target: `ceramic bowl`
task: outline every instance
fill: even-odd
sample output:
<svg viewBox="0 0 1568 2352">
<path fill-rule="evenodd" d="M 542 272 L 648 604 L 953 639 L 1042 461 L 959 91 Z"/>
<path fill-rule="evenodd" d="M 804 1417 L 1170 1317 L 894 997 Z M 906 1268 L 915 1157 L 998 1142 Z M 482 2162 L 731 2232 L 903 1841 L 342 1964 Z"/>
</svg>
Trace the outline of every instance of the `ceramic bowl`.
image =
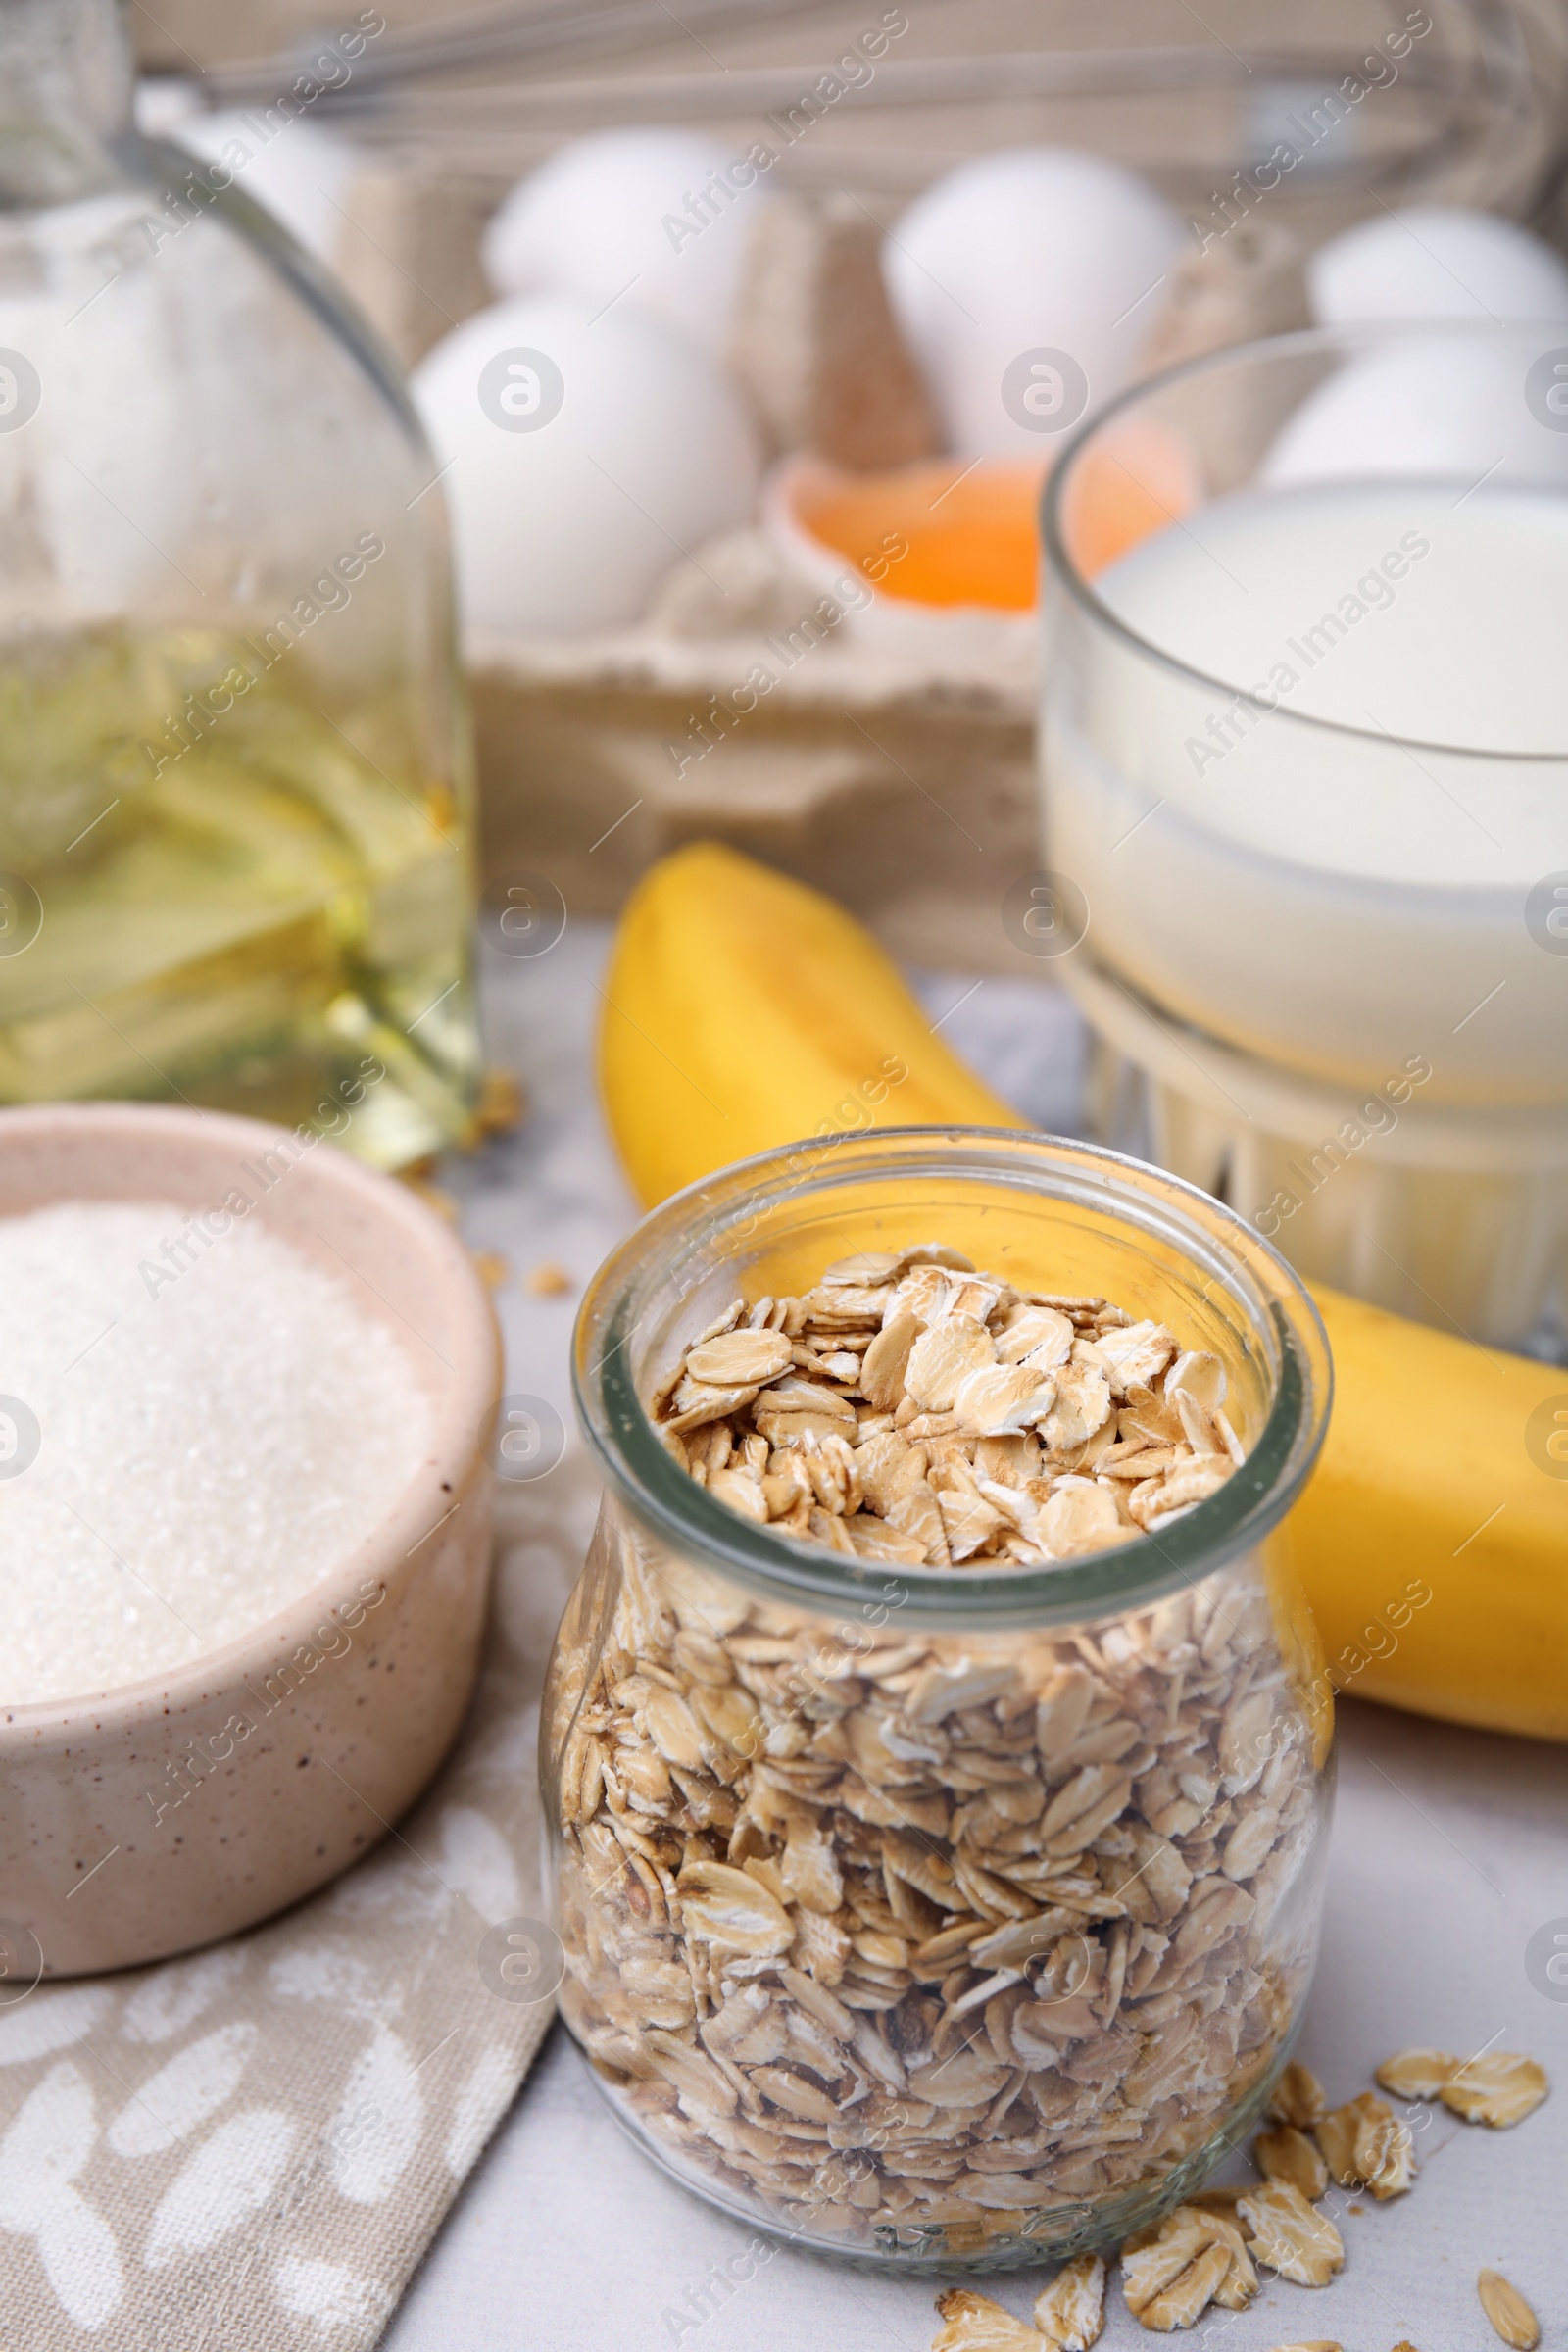
<svg viewBox="0 0 1568 2352">
<path fill-rule="evenodd" d="M 252 1120 L 180 1108 L 92 1102 L 0 1111 L 0 1217 L 68 1200 L 172 1200 L 193 1211 L 215 1208 L 236 1186 L 255 1200 L 250 1215 L 353 1288 L 358 1304 L 405 1353 L 433 1407 L 430 1446 L 376 1527 L 305 1596 L 241 1639 L 156 1678 L 70 1700 L 7 1705 L 0 1672 L 0 1938 L 7 1976 L 68 1977 L 152 1961 L 236 1933 L 305 1896 L 365 1854 L 416 1797 L 451 1745 L 474 1678 L 487 1593 L 492 1494 L 486 1448 L 499 1388 L 500 1348 L 493 1311 L 460 1241 L 407 1189 L 333 1148 Z"/>
</svg>

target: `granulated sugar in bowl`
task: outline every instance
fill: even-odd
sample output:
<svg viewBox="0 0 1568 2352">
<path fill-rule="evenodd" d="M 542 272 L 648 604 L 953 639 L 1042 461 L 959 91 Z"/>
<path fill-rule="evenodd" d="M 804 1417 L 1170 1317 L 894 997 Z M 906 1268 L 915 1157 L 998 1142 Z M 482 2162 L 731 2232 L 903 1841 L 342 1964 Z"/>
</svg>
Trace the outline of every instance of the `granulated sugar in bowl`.
<svg viewBox="0 0 1568 2352">
<path fill-rule="evenodd" d="M 461 1242 L 410 1190 L 314 1138 L 210 1112 L 103 1102 L 0 1112 L 0 1914 L 23 1962 L 61 1977 L 134 1964 L 233 1933 L 298 1898 L 367 1853 L 425 1785 L 455 1737 L 475 1673 L 488 1579 L 491 1477 L 486 1443 L 500 1380 L 493 1311 Z"/>
<path fill-rule="evenodd" d="M 264 1229 L 235 1223 L 214 1243 L 175 1204 L 78 1201 L 0 1222 L 0 1594 L 9 1639 L 0 1665 L 0 1700 L 28 1701 L 109 1690 L 198 1657 L 249 1631 L 311 1589 L 368 1530 L 424 1450 L 431 1414 L 402 1348 L 389 1348 L 343 1284 Z"/>
</svg>

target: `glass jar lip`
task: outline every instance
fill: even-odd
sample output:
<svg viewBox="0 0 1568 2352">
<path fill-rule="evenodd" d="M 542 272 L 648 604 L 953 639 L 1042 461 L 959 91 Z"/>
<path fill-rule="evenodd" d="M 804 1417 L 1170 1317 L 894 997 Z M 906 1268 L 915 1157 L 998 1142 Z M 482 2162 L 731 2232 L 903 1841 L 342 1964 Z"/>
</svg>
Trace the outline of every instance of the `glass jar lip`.
<svg viewBox="0 0 1568 2352">
<path fill-rule="evenodd" d="M 611 1490 L 676 1554 L 778 1603 L 826 1609 L 897 1606 L 901 1623 L 1003 1628 L 1091 1620 L 1152 1601 L 1254 1547 L 1288 1511 L 1317 1457 L 1327 1423 L 1334 1380 L 1326 1334 L 1312 1298 L 1285 1258 L 1227 1206 L 1184 1180 L 1104 1148 L 1033 1131 L 962 1126 L 859 1130 L 774 1148 L 698 1180 L 654 1208 L 599 1268 L 584 1297 L 573 1335 L 573 1392 L 578 1420 Z M 656 1434 L 630 1370 L 629 1344 L 642 1319 L 637 1279 L 645 1265 L 667 1269 L 697 1234 L 703 1246 L 761 1206 L 901 1173 L 995 1181 L 1001 1187 L 1085 1200 L 1103 1210 L 1142 1200 L 1152 1211 L 1147 1229 L 1176 1240 L 1201 1269 L 1200 1235 L 1207 1229 L 1212 1278 L 1223 1278 L 1273 1360 L 1271 1409 L 1246 1460 L 1223 1486 L 1159 1535 L 1145 1534 L 1077 1562 L 990 1573 L 907 1567 L 808 1549 L 721 1505 L 679 1467 Z M 803 1153 L 815 1155 L 807 1175 L 799 1172 Z"/>
<path fill-rule="evenodd" d="M 1069 552 L 1062 516 L 1063 499 L 1085 448 L 1111 422 L 1173 386 L 1227 367 L 1356 347 L 1372 351 L 1454 336 L 1489 344 L 1544 333 L 1560 343 L 1568 334 L 1563 320 L 1482 320 L 1439 318 L 1358 322 L 1305 328 L 1221 347 L 1170 366 L 1125 388 L 1092 413 L 1073 432 L 1050 470 L 1041 493 L 1042 564 L 1045 584 L 1057 583 L 1086 615 L 1136 654 L 1189 685 L 1241 702 L 1288 727 L 1314 729 L 1332 739 L 1362 740 L 1407 752 L 1553 768 L 1568 763 L 1568 749 L 1541 752 L 1494 748 L 1395 733 L 1266 703 L 1243 685 L 1189 664 L 1123 620 L 1097 592 Z M 1371 474 L 1344 477 L 1415 488 L 1428 477 Z"/>
</svg>

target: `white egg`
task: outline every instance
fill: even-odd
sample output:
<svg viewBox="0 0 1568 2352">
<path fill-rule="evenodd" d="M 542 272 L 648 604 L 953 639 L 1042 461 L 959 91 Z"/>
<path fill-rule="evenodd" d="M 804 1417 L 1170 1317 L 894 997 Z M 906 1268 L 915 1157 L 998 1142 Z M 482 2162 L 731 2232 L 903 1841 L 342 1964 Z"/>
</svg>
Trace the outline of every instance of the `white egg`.
<svg viewBox="0 0 1568 2352">
<path fill-rule="evenodd" d="M 502 295 L 570 292 L 659 318 L 717 354 L 726 342 L 743 270 L 749 226 L 765 196 L 747 149 L 726 151 L 687 131 L 653 127 L 605 131 L 571 142 L 514 187 L 492 218 L 482 239 L 481 260 L 490 282 Z"/>
<path fill-rule="evenodd" d="M 1512 220 L 1470 208 L 1427 205 L 1381 213 L 1326 241 L 1310 258 L 1306 275 L 1315 318 L 1323 324 L 1450 317 L 1510 320 L 1568 318 L 1568 262 Z"/>
<path fill-rule="evenodd" d="M 1436 332 L 1354 357 L 1309 393 L 1275 439 L 1259 474 L 1271 487 L 1364 476 L 1437 478 L 1462 484 L 1545 483 L 1556 487 L 1568 479 L 1568 434 L 1547 425 L 1530 407 L 1526 380 L 1538 349 L 1527 337 Z"/>
<path fill-rule="evenodd" d="M 921 365 L 952 447 L 965 454 L 1041 453 L 1091 405 L 1098 405 L 1129 381 L 1159 310 L 1168 272 L 1183 235 L 1177 215 L 1142 178 L 1114 164 L 1066 150 L 1023 148 L 965 164 L 939 178 L 900 218 L 883 251 L 888 292 L 906 338 Z M 1043 354 L 1065 354 L 1072 365 L 1064 368 Z"/>
<path fill-rule="evenodd" d="M 682 336 L 620 306 L 605 314 L 580 296 L 550 295 L 500 303 L 468 318 L 422 359 L 413 377 L 413 392 L 430 436 L 454 516 L 459 596 L 468 630 L 548 635 L 616 626 L 640 616 L 659 578 L 707 537 L 744 522 L 751 514 L 760 465 L 755 435 L 740 397 L 718 365 Z"/>
<path fill-rule="evenodd" d="M 272 215 L 308 250 L 330 265 L 344 219 L 342 202 L 359 161 L 355 146 L 305 118 L 283 116 L 278 109 L 257 109 L 186 116 L 172 126 L 170 138 L 206 163 L 224 165 L 233 174 L 232 184 Z"/>
</svg>

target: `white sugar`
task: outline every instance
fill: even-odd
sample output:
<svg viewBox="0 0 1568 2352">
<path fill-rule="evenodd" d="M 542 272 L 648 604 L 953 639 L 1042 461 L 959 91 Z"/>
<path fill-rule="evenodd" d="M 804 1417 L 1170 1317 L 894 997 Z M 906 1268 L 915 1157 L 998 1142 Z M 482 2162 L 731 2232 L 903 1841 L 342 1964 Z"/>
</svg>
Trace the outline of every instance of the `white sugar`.
<svg viewBox="0 0 1568 2352">
<path fill-rule="evenodd" d="M 0 1704 L 94 1694 L 184 1664 L 244 1634 L 318 1585 L 383 1518 L 427 1447 L 432 1413 L 403 1348 L 360 1307 L 345 1283 L 257 1225 L 234 1224 L 172 1281 L 148 1283 L 143 1263 L 167 1270 L 161 1250 L 185 1227 L 185 1213 L 169 1203 L 70 1203 L 0 1222 Z"/>
</svg>

